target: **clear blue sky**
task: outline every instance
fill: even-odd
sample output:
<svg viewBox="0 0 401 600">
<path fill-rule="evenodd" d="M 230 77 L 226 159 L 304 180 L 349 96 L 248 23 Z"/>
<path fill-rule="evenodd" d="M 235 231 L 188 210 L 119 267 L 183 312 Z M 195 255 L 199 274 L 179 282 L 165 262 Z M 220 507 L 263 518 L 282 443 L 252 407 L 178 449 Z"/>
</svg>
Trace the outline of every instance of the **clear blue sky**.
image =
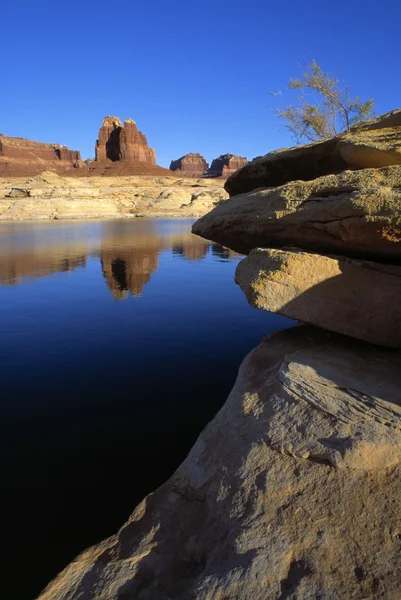
<svg viewBox="0 0 401 600">
<path fill-rule="evenodd" d="M 2 81 L 0 97 L 0 132 L 7 135 L 27 137 L 39 141 L 62 143 L 81 151 L 84 158 L 94 156 L 94 144 L 103 116 L 110 115 L 133 118 L 156 150 L 158 164 L 169 166 L 170 160 L 189 152 L 200 152 L 209 160 L 226 152 L 252 157 L 292 143 L 291 138 L 272 112 L 272 108 L 280 108 L 284 100 L 269 95 L 268 91 L 285 90 L 289 77 L 299 75 L 299 66 L 315 58 L 323 68 L 351 84 L 351 90 L 364 99 L 375 97 L 376 115 L 401 106 L 401 49 L 400 40 L 401 2 L 394 0 L 351 0 L 339 4 L 313 0 L 219 2 L 179 0 L 137 2 L 133 0 L 66 2 L 38 0 L 2 0 Z"/>
</svg>

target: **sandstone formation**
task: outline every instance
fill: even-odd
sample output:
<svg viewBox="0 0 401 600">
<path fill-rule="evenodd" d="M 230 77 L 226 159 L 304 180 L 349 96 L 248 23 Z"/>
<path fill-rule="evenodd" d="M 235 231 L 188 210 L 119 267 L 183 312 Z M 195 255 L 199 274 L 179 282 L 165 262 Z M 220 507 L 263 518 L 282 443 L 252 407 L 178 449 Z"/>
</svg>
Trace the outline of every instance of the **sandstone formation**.
<svg viewBox="0 0 401 600">
<path fill-rule="evenodd" d="M 84 167 L 84 163 L 81 159 L 80 152 L 73 150 L 69 150 L 66 146 L 37 142 L 22 138 L 11 137 L 0 134 L 0 177 L 13 176 L 17 177 L 35 175 L 46 170 L 50 170 L 61 172 Z"/>
<path fill-rule="evenodd" d="M 127 163 L 144 162 L 155 165 L 156 161 L 156 157 L 154 149 L 148 147 L 146 138 L 137 128 L 135 121 L 128 119 L 123 124 L 118 117 L 106 116 L 103 121 L 96 144 L 96 161 L 99 162 L 107 159 L 113 162 L 118 161 Z"/>
<path fill-rule="evenodd" d="M 246 165 L 248 161 L 245 157 L 241 157 L 230 154 L 226 154 L 220 156 L 212 161 L 211 165 L 208 171 L 209 176 L 222 177 L 227 177 Z"/>
<path fill-rule="evenodd" d="M 49 219 L 123 218 L 140 216 L 167 217 L 196 217 L 203 214 L 228 197 L 220 182 L 185 178 L 181 179 L 172 177 L 170 171 L 170 177 L 97 177 L 73 178 L 46 172 L 22 182 L 11 179 L 0 184 L 0 220 Z"/>
<path fill-rule="evenodd" d="M 211 211 L 193 226 L 194 233 L 249 254 L 237 267 L 236 279 L 252 305 L 322 327 L 299 325 L 266 338 L 243 362 L 234 388 L 220 412 L 203 431 L 187 458 L 168 481 L 143 500 L 117 534 L 80 555 L 43 592 L 40 600 L 187 600 L 226 600 L 397 599 L 401 585 L 401 352 L 401 323 L 400 208 L 401 168 L 398 164 L 401 110 L 366 123 L 347 135 L 263 158 L 231 177 L 227 189 L 244 191 Z"/>
<path fill-rule="evenodd" d="M 339 135 L 324 141 L 297 147 L 278 150 L 267 154 L 252 161 L 231 176 L 226 183 L 226 189 L 231 196 L 250 191 L 262 187 L 280 186 L 289 181 L 299 180 L 308 181 L 324 175 L 339 173 L 347 169 L 354 169 L 378 167 L 401 164 L 401 108 L 374 119 L 367 121 L 362 125 L 352 128 L 350 133 Z"/>
<path fill-rule="evenodd" d="M 188 176 L 193 177 L 200 177 L 206 172 L 208 168 L 208 164 L 204 157 L 198 153 L 189 153 L 176 160 L 171 161 L 170 166 L 170 170 L 174 172 L 178 175 Z"/>
<path fill-rule="evenodd" d="M 243 362 L 234 388 L 220 412 L 204 430 L 185 461 L 164 485 L 144 499 L 117 534 L 82 554 L 41 594 L 40 600 L 120 600 L 215 599 L 220 598 L 250 600 L 333 598 L 397 598 L 401 581 L 400 527 L 401 457 L 400 355 L 305 326 L 278 333 L 263 341 Z"/>
<path fill-rule="evenodd" d="M 317 325 L 325 329 L 388 347 L 401 348 L 401 267 L 341 257 L 337 258 L 293 250 L 254 249 L 237 267 L 235 279 L 245 294 L 249 303 L 258 308 Z"/>
<path fill-rule="evenodd" d="M 252 248 L 263 247 L 276 248 L 291 245 L 314 251 L 372 258 L 380 256 L 382 260 L 400 260 L 401 253 L 401 165 L 374 169 L 365 169 L 357 171 L 345 171 L 341 174 L 324 176 L 308 182 L 294 181 L 275 188 L 259 189 L 233 197 L 200 219 L 193 227 L 193 232 L 243 253 L 248 253 Z"/>
</svg>

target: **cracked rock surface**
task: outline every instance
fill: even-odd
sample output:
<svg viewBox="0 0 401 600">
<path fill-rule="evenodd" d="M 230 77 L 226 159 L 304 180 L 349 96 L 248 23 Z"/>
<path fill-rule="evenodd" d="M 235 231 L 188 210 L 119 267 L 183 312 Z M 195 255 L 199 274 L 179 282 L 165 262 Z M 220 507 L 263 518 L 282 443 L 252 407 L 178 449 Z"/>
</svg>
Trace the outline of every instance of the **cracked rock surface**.
<svg viewBox="0 0 401 600">
<path fill-rule="evenodd" d="M 242 363 L 235 386 L 222 409 L 201 434 L 191 452 L 169 481 L 140 503 L 128 521 L 115 536 L 81 554 L 41 595 L 41 600 L 142 600 L 283 599 L 398 598 L 401 581 L 401 384 L 400 354 L 305 325 L 279 332 L 265 339 Z"/>
</svg>

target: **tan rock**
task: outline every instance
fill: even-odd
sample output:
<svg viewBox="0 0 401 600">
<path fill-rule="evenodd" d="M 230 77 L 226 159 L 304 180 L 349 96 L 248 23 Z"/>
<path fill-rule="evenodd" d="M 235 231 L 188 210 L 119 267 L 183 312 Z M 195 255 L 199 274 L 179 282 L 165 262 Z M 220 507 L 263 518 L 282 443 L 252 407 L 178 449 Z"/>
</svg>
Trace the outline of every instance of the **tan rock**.
<svg viewBox="0 0 401 600">
<path fill-rule="evenodd" d="M 280 186 L 288 182 L 300 179 L 306 181 L 328 174 L 335 174 L 347 169 L 355 169 L 386 166 L 401 163 L 401 108 L 370 120 L 359 126 L 352 128 L 349 134 L 342 134 L 326 140 L 301 146 L 276 150 L 254 160 L 230 176 L 227 181 L 225 187 L 231 196 L 251 191 L 260 187 Z"/>
<path fill-rule="evenodd" d="M 401 348 L 401 267 L 341 257 L 329 257 L 292 250 L 256 249 L 237 265 L 235 278 L 251 305 L 336 332 L 388 347 Z"/>
<path fill-rule="evenodd" d="M 223 408 L 204 430 L 185 461 L 165 484 L 142 501 L 118 534 L 78 556 L 41 595 L 39 600 L 112 600 L 134 598 L 138 600 L 218 600 L 255 600 L 367 598 L 398 598 L 401 582 L 400 524 L 401 520 L 401 391 L 401 355 L 309 327 L 297 327 L 269 337 L 247 357 L 241 366 L 236 384 Z"/>
<path fill-rule="evenodd" d="M 9 181 L 9 186 L 2 186 L 0 180 L 0 220 L 106 218 L 119 218 L 139 216 L 192 217 L 200 216 L 228 197 L 221 184 L 208 181 L 201 183 L 197 179 L 166 177 L 92 177 L 82 178 L 62 177 L 54 173 L 46 172 L 25 181 Z"/>
<path fill-rule="evenodd" d="M 334 253 L 372 258 L 379 256 L 381 261 L 401 257 L 401 166 L 392 166 L 379 169 L 367 169 L 356 171 L 346 171 L 338 175 L 328 175 L 309 182 L 295 181 L 277 188 L 261 189 L 231 198 L 194 223 L 192 232 L 246 254 L 254 247 L 281 247 L 291 245 L 325 254 Z"/>
</svg>

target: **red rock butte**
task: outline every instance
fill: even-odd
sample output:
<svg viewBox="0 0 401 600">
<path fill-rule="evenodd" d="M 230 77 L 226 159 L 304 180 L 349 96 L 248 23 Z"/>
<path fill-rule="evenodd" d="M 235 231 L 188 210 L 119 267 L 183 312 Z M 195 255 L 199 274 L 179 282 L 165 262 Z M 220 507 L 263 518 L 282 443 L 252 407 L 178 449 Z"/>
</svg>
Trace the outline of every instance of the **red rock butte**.
<svg viewBox="0 0 401 600">
<path fill-rule="evenodd" d="M 145 135 L 138 130 L 135 121 L 128 119 L 124 121 L 124 126 L 118 117 L 108 116 L 104 118 L 103 123 L 99 131 L 99 137 L 96 143 L 96 162 L 108 159 L 114 162 L 119 161 L 128 163 L 137 161 L 152 164 L 156 164 L 156 155 L 154 149 L 149 148 Z"/>
<path fill-rule="evenodd" d="M 208 168 L 208 164 L 204 157 L 198 153 L 189 153 L 176 160 L 171 161 L 170 166 L 170 170 L 180 175 L 185 175 L 191 177 L 200 177 L 204 175 Z"/>
<path fill-rule="evenodd" d="M 248 162 L 247 158 L 238 156 L 231 154 L 227 153 L 227 154 L 222 155 L 212 161 L 211 165 L 208 171 L 209 176 L 222 177 L 228 177 L 236 171 L 247 164 Z"/>
</svg>

